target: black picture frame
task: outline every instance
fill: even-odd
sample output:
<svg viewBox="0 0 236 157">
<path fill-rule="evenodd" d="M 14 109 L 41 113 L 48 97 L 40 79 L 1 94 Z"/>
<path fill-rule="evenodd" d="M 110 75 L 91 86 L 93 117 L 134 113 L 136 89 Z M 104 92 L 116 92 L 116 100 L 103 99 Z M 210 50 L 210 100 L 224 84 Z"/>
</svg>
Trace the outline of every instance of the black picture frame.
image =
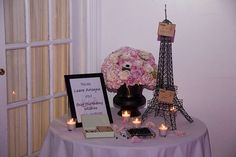
<svg viewBox="0 0 236 157">
<path fill-rule="evenodd" d="M 102 73 L 90 73 L 88 74 L 80 74 L 64 75 L 64 76 L 69 103 L 69 105 L 70 109 L 72 118 L 75 118 L 77 122 L 75 127 L 80 127 L 82 126 L 81 117 L 82 114 L 107 114 L 109 119 L 110 123 L 113 123 L 113 121 L 109 103 L 105 84 L 104 78 Z"/>
</svg>

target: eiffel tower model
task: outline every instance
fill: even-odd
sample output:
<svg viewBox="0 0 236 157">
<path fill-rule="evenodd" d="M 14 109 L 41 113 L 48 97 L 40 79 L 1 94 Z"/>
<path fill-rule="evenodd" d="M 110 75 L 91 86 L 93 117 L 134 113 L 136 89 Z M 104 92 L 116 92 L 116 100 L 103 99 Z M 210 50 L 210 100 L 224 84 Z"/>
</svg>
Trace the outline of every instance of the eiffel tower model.
<svg viewBox="0 0 236 157">
<path fill-rule="evenodd" d="M 172 43 L 174 40 L 175 26 L 174 28 L 174 32 L 172 36 L 167 35 L 160 35 L 160 33 L 158 33 L 158 40 L 160 41 L 160 45 L 159 58 L 158 65 L 157 80 L 156 87 L 154 92 L 154 96 L 150 101 L 149 99 L 147 108 L 142 115 L 142 120 L 145 121 L 149 114 L 153 113 L 154 111 L 154 116 L 160 116 L 164 118 L 165 122 L 171 129 L 171 130 L 175 130 L 177 129 L 176 124 L 176 112 L 179 111 L 191 124 L 193 120 L 188 114 L 183 107 L 183 101 L 179 99 L 178 98 L 176 92 L 177 94 L 177 88 L 174 84 L 173 74 L 172 53 Z M 161 24 L 166 26 L 168 25 L 172 25 L 173 26 L 171 22 L 167 19 L 166 10 L 166 6 L 165 9 L 165 20 L 161 23 L 159 25 L 159 29 L 157 30 L 160 30 L 160 26 Z"/>
</svg>

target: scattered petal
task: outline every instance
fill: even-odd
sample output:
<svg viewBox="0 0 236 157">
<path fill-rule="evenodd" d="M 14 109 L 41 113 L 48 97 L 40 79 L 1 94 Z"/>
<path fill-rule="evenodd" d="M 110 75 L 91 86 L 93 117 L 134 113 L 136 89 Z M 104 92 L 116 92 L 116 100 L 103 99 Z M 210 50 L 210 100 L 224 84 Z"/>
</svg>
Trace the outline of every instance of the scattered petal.
<svg viewBox="0 0 236 157">
<path fill-rule="evenodd" d="M 140 137 L 134 136 L 130 139 L 131 143 L 138 143 L 142 142 L 142 139 L 138 138 Z"/>
</svg>

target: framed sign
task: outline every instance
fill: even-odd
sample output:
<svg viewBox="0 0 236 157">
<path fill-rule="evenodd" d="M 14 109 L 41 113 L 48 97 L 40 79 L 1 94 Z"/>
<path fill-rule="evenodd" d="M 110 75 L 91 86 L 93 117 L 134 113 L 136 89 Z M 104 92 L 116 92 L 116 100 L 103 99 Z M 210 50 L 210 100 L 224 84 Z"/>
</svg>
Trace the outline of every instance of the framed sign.
<svg viewBox="0 0 236 157">
<path fill-rule="evenodd" d="M 70 108 L 72 118 L 75 118 L 77 121 L 77 127 L 81 127 L 82 126 L 81 119 L 81 115 L 84 114 L 104 114 L 108 115 L 108 116 L 110 123 L 113 123 L 111 112 L 110 108 L 107 94 L 104 80 L 103 75 L 102 73 L 94 73 L 90 74 L 86 74 L 66 75 L 64 76 L 66 85 Z"/>
</svg>

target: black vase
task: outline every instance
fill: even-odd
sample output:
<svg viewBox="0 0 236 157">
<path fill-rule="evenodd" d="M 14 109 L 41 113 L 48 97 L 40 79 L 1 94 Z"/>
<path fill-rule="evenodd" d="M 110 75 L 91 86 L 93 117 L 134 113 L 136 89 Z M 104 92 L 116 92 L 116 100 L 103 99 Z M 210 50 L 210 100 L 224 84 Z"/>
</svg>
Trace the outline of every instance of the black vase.
<svg viewBox="0 0 236 157">
<path fill-rule="evenodd" d="M 144 105 L 145 105 L 146 101 L 145 97 L 142 94 L 143 88 L 141 85 L 137 85 L 131 86 L 122 85 L 118 90 L 117 93 L 113 99 L 114 106 L 118 108 L 120 108 L 120 110 L 118 113 L 118 115 L 122 116 L 122 111 L 125 110 L 129 110 L 131 113 L 131 117 L 133 117 L 140 116 L 141 114 L 138 109 Z"/>
</svg>

